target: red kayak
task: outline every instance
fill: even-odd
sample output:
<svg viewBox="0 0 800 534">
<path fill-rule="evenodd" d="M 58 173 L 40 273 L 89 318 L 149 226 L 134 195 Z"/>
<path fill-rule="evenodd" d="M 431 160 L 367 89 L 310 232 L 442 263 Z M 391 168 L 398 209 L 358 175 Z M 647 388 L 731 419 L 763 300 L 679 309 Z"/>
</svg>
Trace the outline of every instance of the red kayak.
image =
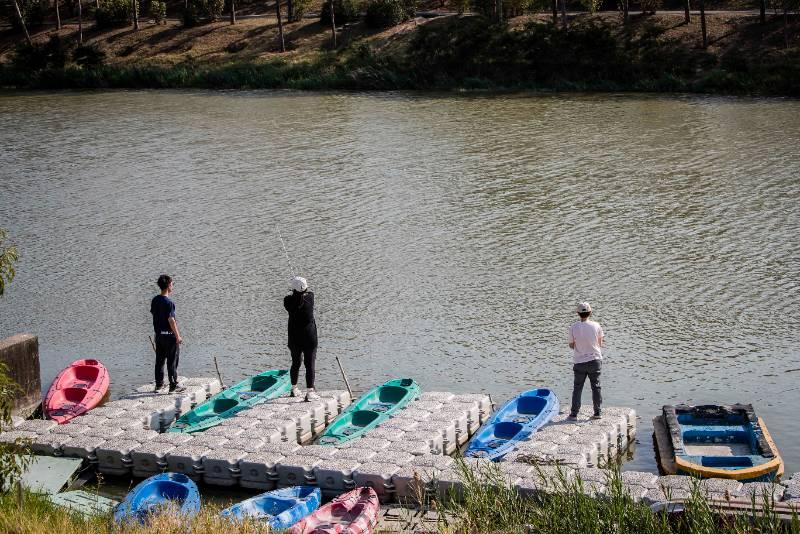
<svg viewBox="0 0 800 534">
<path fill-rule="evenodd" d="M 293 526 L 290 530 L 291 534 L 367 534 L 372 533 L 377 523 L 379 508 L 379 502 L 377 494 L 372 488 L 360 487 L 352 491 L 339 496 Z"/>
<path fill-rule="evenodd" d="M 108 372 L 104 365 L 96 360 L 87 359 L 75 361 L 59 373 L 49 389 L 43 405 L 46 417 L 63 424 L 76 417 L 84 414 L 99 404 L 109 389 L 110 379 Z"/>
</svg>

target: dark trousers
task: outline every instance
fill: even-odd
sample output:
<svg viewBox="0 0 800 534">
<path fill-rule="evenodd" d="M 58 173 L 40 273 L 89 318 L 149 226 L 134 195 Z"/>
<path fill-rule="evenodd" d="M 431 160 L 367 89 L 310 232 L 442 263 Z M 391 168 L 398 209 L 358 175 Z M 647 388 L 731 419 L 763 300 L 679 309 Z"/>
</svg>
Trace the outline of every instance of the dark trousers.
<svg viewBox="0 0 800 534">
<path fill-rule="evenodd" d="M 293 386 L 297 384 L 299 376 L 299 370 L 302 362 L 305 367 L 306 388 L 314 388 L 315 372 L 316 347 L 310 348 L 290 347 L 292 362 L 290 373 L 291 383 Z"/>
<path fill-rule="evenodd" d="M 174 336 L 164 335 L 156 335 L 155 344 L 156 348 L 155 377 L 156 387 L 159 388 L 163 386 L 164 376 L 164 364 L 166 363 L 170 389 L 176 389 L 178 380 L 177 369 L 179 361 L 179 346 Z"/>
<path fill-rule="evenodd" d="M 585 381 L 588 376 L 591 385 L 594 413 L 599 415 L 601 408 L 602 400 L 600 383 L 601 365 L 600 359 L 587 362 L 574 364 L 573 368 L 574 374 L 574 384 L 572 396 L 571 415 L 577 415 L 581 406 L 581 397 Z"/>
</svg>

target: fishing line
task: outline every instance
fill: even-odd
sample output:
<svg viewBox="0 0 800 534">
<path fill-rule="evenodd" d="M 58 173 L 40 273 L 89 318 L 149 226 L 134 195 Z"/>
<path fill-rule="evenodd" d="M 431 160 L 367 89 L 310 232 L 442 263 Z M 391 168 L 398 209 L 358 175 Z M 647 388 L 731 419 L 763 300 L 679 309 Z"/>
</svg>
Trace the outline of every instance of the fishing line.
<svg viewBox="0 0 800 534">
<path fill-rule="evenodd" d="M 284 240 L 280 231 L 278 228 L 278 235 L 281 242 L 282 246 L 290 272 L 293 277 L 295 276 L 295 270 L 290 259 Z"/>
</svg>

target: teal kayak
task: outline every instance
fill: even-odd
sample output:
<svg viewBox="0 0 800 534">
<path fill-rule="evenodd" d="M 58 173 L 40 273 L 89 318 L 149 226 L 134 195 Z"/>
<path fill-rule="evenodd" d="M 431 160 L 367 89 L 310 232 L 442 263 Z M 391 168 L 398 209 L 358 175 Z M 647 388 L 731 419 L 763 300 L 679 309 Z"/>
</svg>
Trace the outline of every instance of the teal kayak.
<svg viewBox="0 0 800 534">
<path fill-rule="evenodd" d="M 190 433 L 202 431 L 212 427 L 233 416 L 237 413 L 253 406 L 288 393 L 292 389 L 288 370 L 270 370 L 248 378 L 237 384 L 215 395 L 205 402 L 197 406 L 192 410 L 180 416 L 170 427 L 167 431 Z"/>
<path fill-rule="evenodd" d="M 389 381 L 368 391 L 334 420 L 319 440 L 319 444 L 326 445 L 339 444 L 358 437 L 391 417 L 396 411 L 401 409 L 418 396 L 420 390 L 419 385 L 411 378 L 402 378 Z"/>
</svg>

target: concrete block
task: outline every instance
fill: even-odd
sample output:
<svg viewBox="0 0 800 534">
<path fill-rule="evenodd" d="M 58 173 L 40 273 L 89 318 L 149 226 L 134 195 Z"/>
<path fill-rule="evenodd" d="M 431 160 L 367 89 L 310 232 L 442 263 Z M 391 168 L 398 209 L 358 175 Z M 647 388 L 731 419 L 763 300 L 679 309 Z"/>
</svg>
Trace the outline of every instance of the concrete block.
<svg viewBox="0 0 800 534">
<path fill-rule="evenodd" d="M 461 473 L 454 469 L 446 469 L 437 472 L 432 482 L 432 490 L 438 498 L 442 500 L 446 499 L 463 500 L 463 483 L 461 477 Z"/>
<path fill-rule="evenodd" d="M 461 403 L 463 402 L 470 403 L 474 402 L 478 404 L 481 421 L 486 421 L 493 411 L 491 399 L 487 394 L 461 394 L 454 397 L 451 402 L 454 403 Z"/>
<path fill-rule="evenodd" d="M 427 410 L 409 407 L 403 409 L 396 412 L 391 418 L 402 418 L 414 420 L 420 422 L 426 421 L 431 417 L 432 413 L 431 411 Z"/>
<path fill-rule="evenodd" d="M 652 473 L 635 471 L 623 471 L 620 475 L 623 484 L 636 485 L 648 488 L 653 488 L 658 487 L 658 476 Z"/>
<path fill-rule="evenodd" d="M 437 455 L 424 455 L 422 456 L 416 456 L 411 460 L 411 465 L 419 467 L 427 467 L 442 470 L 455 469 L 455 461 L 452 457 Z"/>
<path fill-rule="evenodd" d="M 240 435 L 229 440 L 224 447 L 230 449 L 244 450 L 249 453 L 253 453 L 259 451 L 267 443 L 263 439 Z"/>
<path fill-rule="evenodd" d="M 299 443 L 303 443 L 303 436 L 310 435 L 312 432 L 312 413 L 301 411 L 289 410 L 285 415 L 288 421 L 294 421 L 296 429 L 296 434 L 295 438 Z M 290 435 L 287 435 L 287 439 L 292 439 Z"/>
<path fill-rule="evenodd" d="M 660 488 L 678 490 L 689 492 L 700 482 L 696 479 L 688 476 L 677 475 L 658 476 L 657 486 Z"/>
<path fill-rule="evenodd" d="M 412 442 L 419 441 L 425 443 L 428 447 L 431 454 L 443 454 L 443 436 L 441 432 L 437 430 L 425 430 L 415 429 L 414 431 L 406 433 L 404 437 L 406 442 Z"/>
<path fill-rule="evenodd" d="M 448 392 L 429 392 L 425 391 L 427 392 L 420 393 L 418 397 L 418 401 L 435 401 L 443 403 L 443 404 L 452 402 L 455 397 L 455 394 Z"/>
<path fill-rule="evenodd" d="M 174 444 L 151 441 L 151 442 L 143 444 L 130 451 L 132 474 L 136 477 L 146 478 L 162 471 L 167 467 L 167 454 L 176 449 Z"/>
<path fill-rule="evenodd" d="M 166 457 L 167 467 L 168 471 L 182 473 L 196 481 L 201 480 L 203 473 L 203 460 L 206 454 L 210 453 L 212 448 L 206 445 L 198 445 L 194 443 L 190 446 L 176 448 L 167 453 Z"/>
<path fill-rule="evenodd" d="M 65 424 L 55 427 L 50 430 L 50 434 L 61 434 L 73 436 L 78 436 L 83 434 L 87 432 L 91 427 L 74 422 L 70 422 Z"/>
<path fill-rule="evenodd" d="M 384 450 L 389 448 L 392 442 L 384 439 L 380 439 L 364 437 L 359 439 L 351 439 L 335 447 L 341 449 L 354 448 L 374 450 L 379 451 Z"/>
<path fill-rule="evenodd" d="M 415 505 L 425 502 L 425 497 L 432 492 L 431 480 L 435 477 L 424 472 L 424 468 L 417 466 L 409 465 L 399 469 L 391 478 L 395 488 L 396 499 L 402 504 Z"/>
<path fill-rule="evenodd" d="M 31 416 L 42 401 L 38 338 L 29 334 L 18 334 L 13 336 L 0 340 L 0 363 L 6 364 L 8 377 L 16 383 L 20 389 L 19 394 L 14 396 L 11 407 L 11 415 L 18 416 L 25 418 Z"/>
<path fill-rule="evenodd" d="M 279 453 L 259 451 L 259 452 L 249 454 L 239 461 L 240 476 L 239 483 L 242 487 L 254 489 L 269 490 L 274 489 L 278 478 L 277 471 L 277 464 L 284 459 L 284 455 Z"/>
<path fill-rule="evenodd" d="M 118 400 L 111 401 L 105 404 L 104 408 L 109 408 L 120 409 L 128 411 L 133 411 L 141 408 L 142 404 L 142 401 L 137 399 L 116 399 Z"/>
<path fill-rule="evenodd" d="M 94 436 L 101 437 L 107 439 L 111 439 L 119 436 L 125 433 L 125 430 L 115 427 L 90 427 L 90 429 L 81 436 Z"/>
<path fill-rule="evenodd" d="M 436 431 L 442 436 L 442 447 L 445 454 L 452 454 L 457 447 L 457 438 L 456 423 L 452 421 L 435 421 L 422 423 L 417 427 L 416 432 L 429 431 Z"/>
<path fill-rule="evenodd" d="M 122 417 L 126 415 L 129 410 L 120 407 L 107 405 L 105 406 L 97 407 L 93 409 L 87 414 L 83 417 L 91 416 L 104 417 L 110 419 Z"/>
<path fill-rule="evenodd" d="M 158 434 L 152 438 L 151 442 L 167 443 L 175 445 L 184 445 L 188 442 L 194 440 L 194 434 L 184 433 L 170 432 Z"/>
<path fill-rule="evenodd" d="M 119 428 L 125 431 L 132 430 L 137 431 L 142 431 L 149 428 L 149 425 L 145 425 L 144 416 L 140 416 L 136 415 L 135 417 L 130 414 L 133 412 L 127 412 L 129 415 L 118 418 L 109 418 L 107 423 L 109 427 Z"/>
<path fill-rule="evenodd" d="M 443 408 L 443 402 L 434 400 L 423 400 L 417 399 L 407 404 L 405 409 L 408 410 L 414 409 L 418 410 L 422 410 L 433 413 L 438 411 Z"/>
<path fill-rule="evenodd" d="M 700 480 L 700 488 L 703 493 L 714 494 L 732 495 L 740 493 L 742 490 L 742 483 L 738 481 L 718 478 Z"/>
<path fill-rule="evenodd" d="M 297 450 L 295 454 L 299 455 L 310 456 L 321 459 L 330 459 L 337 455 L 338 451 L 335 447 L 319 445 L 308 445 Z"/>
<path fill-rule="evenodd" d="M 596 482 L 588 481 L 590 482 L 584 482 L 580 484 L 580 491 L 585 495 L 591 497 L 600 497 L 606 495 L 608 491 L 608 487 L 606 485 Z"/>
<path fill-rule="evenodd" d="M 238 429 L 245 431 L 263 427 L 263 421 L 260 419 L 250 417 L 248 413 L 248 415 L 235 416 L 231 418 L 223 420 L 220 424 L 211 428 L 234 429 Z M 239 413 L 244 415 L 247 411 Z M 209 431 L 207 429 L 204 433 Z"/>
<path fill-rule="evenodd" d="M 39 437 L 39 433 L 31 431 L 18 430 L 14 430 L 0 433 L 0 443 L 12 444 L 19 440 L 37 440 Z"/>
<path fill-rule="evenodd" d="M 647 487 L 634 484 L 630 484 L 623 482 L 622 485 L 622 492 L 630 497 L 633 501 L 638 503 L 644 499 L 647 494 L 652 488 Z"/>
<path fill-rule="evenodd" d="M 50 420 L 35 419 L 31 420 L 24 420 L 16 426 L 14 428 L 15 431 L 27 431 L 35 433 L 39 435 L 47 433 L 58 425 L 56 421 Z"/>
<path fill-rule="evenodd" d="M 320 464 L 314 468 L 314 474 L 317 486 L 322 490 L 343 492 L 356 486 L 353 479 L 353 473 L 362 463 L 356 459 L 342 459 L 338 457 L 327 459 L 323 459 Z"/>
<path fill-rule="evenodd" d="M 505 460 L 508 461 L 513 461 L 514 453 L 515 452 L 519 454 L 533 453 L 552 454 L 558 446 L 557 444 L 549 441 L 523 441 L 518 443 L 513 452 L 506 455 Z"/>
<path fill-rule="evenodd" d="M 308 484 L 315 484 L 314 472 L 314 468 L 322 462 L 321 459 L 310 456 L 305 456 L 297 454 L 293 454 L 285 457 L 277 463 L 276 468 L 278 479 L 278 486 L 283 487 Z"/>
<path fill-rule="evenodd" d="M 279 443 L 266 443 L 259 451 L 259 453 L 273 453 L 280 454 L 284 456 L 289 456 L 294 454 L 303 447 L 295 442 L 281 442 Z"/>
<path fill-rule="evenodd" d="M 127 475 L 131 472 L 132 464 L 131 451 L 140 446 L 139 442 L 127 440 L 112 439 L 105 442 L 102 446 L 98 447 L 95 453 L 97 457 L 98 465 L 98 469 L 101 473 L 122 476 Z"/>
<path fill-rule="evenodd" d="M 371 461 L 375 462 L 388 463 L 401 467 L 412 463 L 415 455 L 407 452 L 395 450 L 390 448 L 389 450 L 383 451 L 378 455 L 374 457 Z"/>
<path fill-rule="evenodd" d="M 359 487 L 364 486 L 373 488 L 378 495 L 380 502 L 391 502 L 394 497 L 394 486 L 392 483 L 392 476 L 401 469 L 399 466 L 389 463 L 369 461 L 359 466 L 353 473 L 353 482 Z"/>
<path fill-rule="evenodd" d="M 595 444 L 573 443 L 565 443 L 557 446 L 555 451 L 552 453 L 556 460 L 566 459 L 575 456 L 582 456 L 585 458 L 587 467 L 596 467 L 598 464 L 598 450 Z"/>
<path fill-rule="evenodd" d="M 414 430 L 420 423 L 419 421 L 395 415 L 386 421 L 380 424 L 377 428 L 390 429 L 398 429 L 407 432 Z"/>
<path fill-rule="evenodd" d="M 765 502 L 772 503 L 778 502 L 783 499 L 786 488 L 780 484 L 768 482 L 751 482 L 744 483 L 737 493 L 733 497 L 739 500 L 744 500 L 748 502 L 753 502 L 758 506 Z"/>
<path fill-rule="evenodd" d="M 409 453 L 412 455 L 419 455 L 432 454 L 430 446 L 427 442 L 417 440 L 409 441 L 402 441 L 392 442 L 389 450 L 396 452 L 402 452 Z"/>
<path fill-rule="evenodd" d="M 229 440 L 222 436 L 206 435 L 204 433 L 195 433 L 191 445 L 194 447 L 204 446 L 213 449 L 223 447 Z"/>
<path fill-rule="evenodd" d="M 82 435 L 73 438 L 70 442 L 64 444 L 61 449 L 63 456 L 69 457 L 84 458 L 93 464 L 97 459 L 96 454 L 96 450 L 106 442 L 105 438 L 94 436 Z"/>
<path fill-rule="evenodd" d="M 215 426 L 204 431 L 199 434 L 206 436 L 220 436 L 225 437 L 229 439 L 235 438 L 239 436 L 246 431 L 243 428 L 234 426 Z M 233 417 L 232 420 L 236 420 Z"/>
<path fill-rule="evenodd" d="M 240 461 L 251 453 L 238 449 L 233 449 L 224 447 L 210 451 L 202 458 L 203 472 L 203 480 L 206 484 L 229 487 L 237 485 L 241 472 L 239 465 Z"/>
<path fill-rule="evenodd" d="M 136 441 L 140 443 L 147 443 L 161 434 L 151 430 L 143 430 L 127 430 L 113 438 L 122 441 Z"/>
<path fill-rule="evenodd" d="M 403 441 L 403 436 L 407 433 L 402 430 L 391 428 L 384 428 L 379 426 L 368 431 L 363 436 L 367 438 L 384 439 L 393 442 Z"/>
<path fill-rule="evenodd" d="M 384 455 L 383 451 L 378 451 L 366 449 L 350 448 L 345 448 L 343 449 L 337 449 L 338 451 L 334 457 L 338 460 L 359 460 L 363 462 L 369 461 L 377 456 L 379 452 Z"/>
<path fill-rule="evenodd" d="M 63 445 L 72 441 L 73 436 L 65 434 L 56 434 L 44 433 L 46 434 L 41 434 L 37 437 L 32 439 L 31 449 L 33 453 L 48 456 L 61 456 Z"/>
<path fill-rule="evenodd" d="M 665 503 L 678 500 L 687 499 L 691 496 L 691 492 L 683 489 L 675 488 L 666 488 L 656 487 L 658 488 L 649 489 L 642 498 L 642 502 L 649 506 L 660 503 Z"/>
<path fill-rule="evenodd" d="M 432 424 L 436 421 L 442 421 L 446 423 L 455 425 L 456 431 L 456 439 L 459 446 L 467 442 L 470 436 L 468 416 L 467 412 L 451 409 L 449 405 L 441 411 L 433 414 L 425 424 Z"/>
<path fill-rule="evenodd" d="M 608 485 L 611 479 L 612 473 L 606 469 L 592 468 L 585 468 L 576 470 L 576 478 L 584 482 L 593 482 L 604 485 Z"/>
<path fill-rule="evenodd" d="M 260 441 L 264 443 L 278 443 L 286 441 L 284 433 L 280 429 L 268 428 L 252 428 L 245 431 L 237 437 L 241 440 L 249 439 Z"/>
</svg>

